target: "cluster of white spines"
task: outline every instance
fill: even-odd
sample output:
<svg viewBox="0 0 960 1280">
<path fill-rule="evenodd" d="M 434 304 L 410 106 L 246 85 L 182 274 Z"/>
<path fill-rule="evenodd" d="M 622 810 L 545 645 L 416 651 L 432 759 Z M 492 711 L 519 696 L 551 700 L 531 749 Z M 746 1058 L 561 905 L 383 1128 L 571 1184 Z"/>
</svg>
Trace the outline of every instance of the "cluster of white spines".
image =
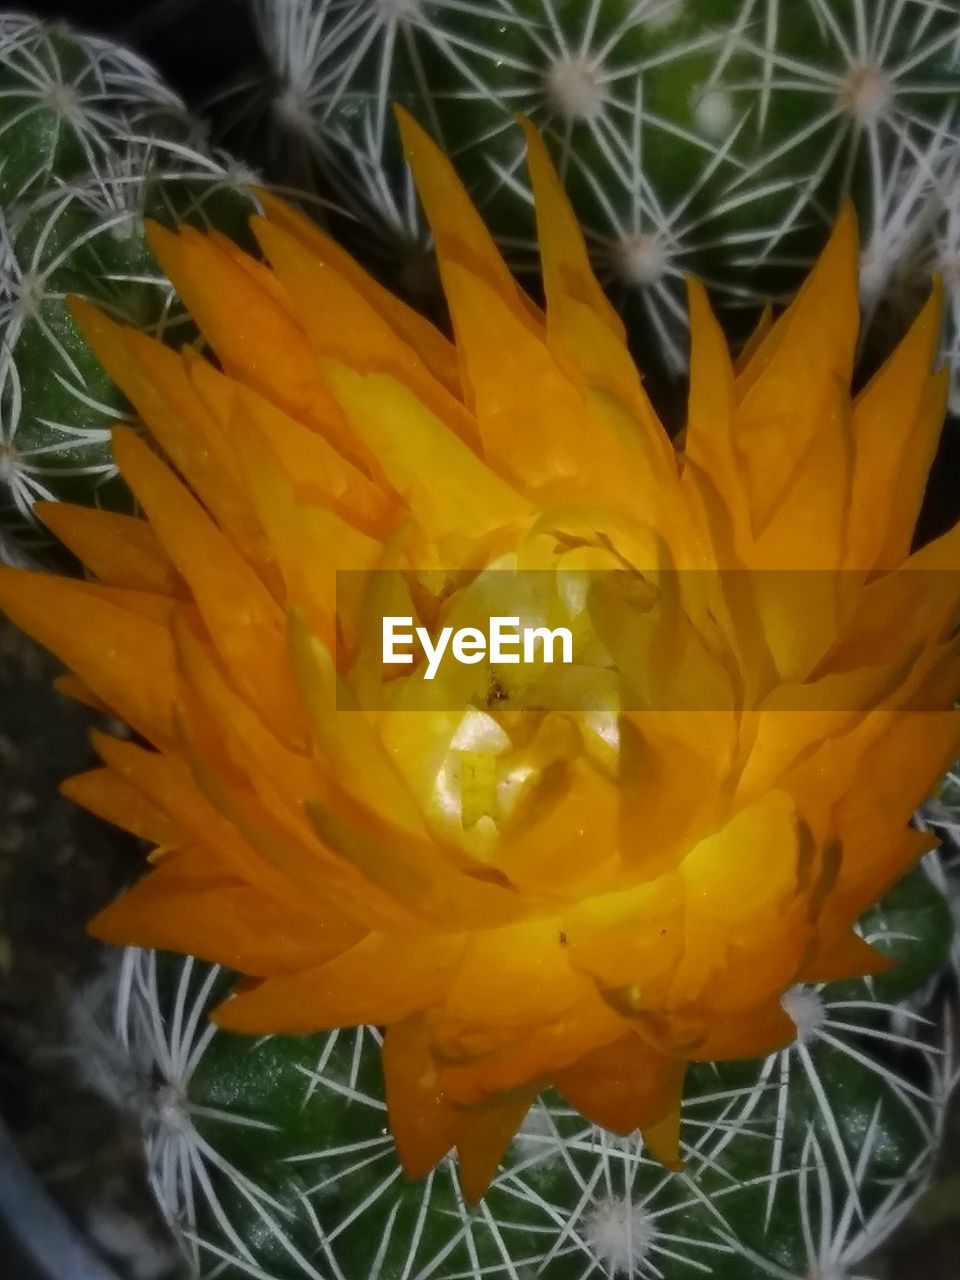
<svg viewBox="0 0 960 1280">
<path fill-rule="evenodd" d="M 391 101 L 413 99 L 424 123 L 447 145 L 453 122 L 458 157 L 482 208 L 491 209 L 513 194 L 519 219 L 529 201 L 514 113 L 528 114 L 549 138 L 565 176 L 584 193 L 589 236 L 602 274 L 616 296 L 634 299 L 660 341 L 664 363 L 679 372 L 685 360 L 683 276 L 693 268 L 732 306 L 755 305 L 770 287 L 768 269 L 797 267 L 794 233 L 829 223 L 845 190 L 857 194 L 864 234 L 866 303 L 918 295 L 938 268 L 948 281 L 953 319 L 946 346 L 960 400 L 960 279 L 957 275 L 960 223 L 956 177 L 960 140 L 960 10 L 935 0 L 638 0 L 634 3 L 493 0 L 488 6 L 453 0 L 252 0 L 271 73 L 264 109 L 298 171 L 348 203 L 389 257 L 416 253 L 426 237 L 412 192 L 403 182 L 390 121 Z M 797 20 L 808 24 L 816 45 L 807 57 L 797 54 L 788 37 Z M 523 233 L 505 238 L 519 268 L 533 259 Z M 664 86 L 674 75 L 688 99 L 663 105 Z M 667 148 L 672 148 L 688 176 L 678 187 Z M 475 121 L 475 134 L 464 139 L 458 116 Z M 644 45 L 637 33 L 662 37 Z"/>
<path fill-rule="evenodd" d="M 197 214 L 220 190 L 240 188 L 246 176 L 226 167 L 203 142 L 180 101 L 145 61 L 125 48 L 16 14 L 0 20 L 0 65 L 3 77 L 3 114 L 0 120 L 0 186 L 4 187 L 0 225 L 0 457 L 0 558 L 18 559 L 44 540 L 31 515 L 35 501 L 63 495 L 64 482 L 75 485 L 79 499 L 93 502 L 116 474 L 108 450 L 109 427 L 125 417 L 122 402 L 87 352 L 77 349 L 63 320 L 66 291 L 86 292 L 85 286 L 120 319 L 161 334 L 180 319 L 172 290 L 144 249 L 144 204 L 152 199 L 160 216 L 169 188 L 181 194 L 179 214 Z M 28 150 L 31 164 L 14 163 Z M 24 146 L 33 129 L 38 139 Z"/>
<path fill-rule="evenodd" d="M 350 1111 L 351 1137 L 300 1150 L 285 1161 L 289 1187 L 240 1167 L 220 1149 L 219 1137 L 241 1128 L 270 1130 L 268 1092 L 261 1112 L 207 1105 L 193 1095 L 191 1083 L 219 1034 L 205 1017 L 219 980 L 218 970 L 187 960 L 162 969 L 154 952 L 128 950 L 114 985 L 115 1043 L 123 1052 L 104 1072 L 103 1090 L 138 1111 L 144 1128 L 151 1184 L 197 1275 L 274 1276 L 261 1246 L 282 1260 L 276 1274 L 312 1280 L 352 1280 L 340 1246 L 359 1225 L 378 1240 L 393 1273 L 415 1280 L 546 1275 L 597 1275 L 626 1280 L 675 1280 L 713 1273 L 780 1280 L 861 1275 L 861 1263 L 901 1224 L 929 1183 L 940 1140 L 947 1097 L 960 1072 L 950 1035 L 913 1010 L 905 1034 L 890 1028 L 892 1009 L 873 999 L 867 986 L 860 998 L 807 987 L 787 992 L 783 1005 L 797 1025 L 797 1041 L 733 1082 L 705 1067 L 685 1103 L 682 1136 L 685 1173 L 669 1174 L 647 1158 L 638 1136 L 621 1140 L 585 1122 L 556 1099 L 539 1101 L 529 1115 L 488 1197 L 473 1211 L 461 1201 L 453 1162 L 447 1158 L 419 1188 L 416 1223 L 399 1226 L 402 1184 L 387 1128 L 384 1102 L 362 1079 L 381 1043 L 375 1028 L 336 1032 L 323 1039 L 315 1061 L 293 1068 L 302 1078 L 304 1116 L 311 1100 Z M 876 1103 L 852 1133 L 832 1091 L 837 1060 L 880 1086 Z M 914 1134 L 915 1160 L 885 1187 L 884 1163 L 891 1107 Z M 348 1203 L 339 1220 L 329 1217 L 330 1189 L 362 1168 L 372 1189 L 362 1203 Z M 781 1206 L 798 1213 L 806 1258 L 786 1262 L 777 1238 Z M 737 1169 L 737 1143 L 761 1161 L 746 1191 L 725 1168 Z M 899 1074 L 871 1045 L 912 1054 L 909 1067 Z M 760 1231 L 744 1236 L 743 1196 Z M 252 1063 L 268 1042 L 249 1041 Z M 454 1257 L 472 1259 L 462 1272 Z"/>
</svg>

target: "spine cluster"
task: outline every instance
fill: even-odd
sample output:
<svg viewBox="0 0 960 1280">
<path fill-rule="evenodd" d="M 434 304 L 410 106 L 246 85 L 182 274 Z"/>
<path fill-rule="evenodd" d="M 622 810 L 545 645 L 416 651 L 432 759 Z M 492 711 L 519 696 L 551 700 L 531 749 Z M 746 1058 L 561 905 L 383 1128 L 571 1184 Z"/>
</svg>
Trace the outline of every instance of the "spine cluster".
<svg viewBox="0 0 960 1280">
<path fill-rule="evenodd" d="M 48 554 L 49 542 L 32 513 L 38 499 L 64 499 L 121 508 L 130 502 L 117 478 L 109 447 L 110 426 L 131 419 L 127 403 L 84 344 L 66 308 L 71 292 L 90 298 L 121 321 L 179 344 L 198 338 L 152 256 L 143 235 L 145 218 L 214 224 L 242 235 L 250 204 L 243 170 L 229 167 L 210 150 L 178 98 L 137 55 L 103 40 L 80 36 L 27 17 L 0 18 L 0 427 L 0 558 L 14 561 Z"/>
</svg>

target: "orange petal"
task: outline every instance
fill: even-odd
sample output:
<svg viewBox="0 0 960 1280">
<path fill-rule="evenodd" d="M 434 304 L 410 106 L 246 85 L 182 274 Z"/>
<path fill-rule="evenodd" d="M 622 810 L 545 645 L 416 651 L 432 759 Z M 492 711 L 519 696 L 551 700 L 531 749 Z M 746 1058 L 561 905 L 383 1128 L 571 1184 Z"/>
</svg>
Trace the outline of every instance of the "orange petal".
<svg viewBox="0 0 960 1280">
<path fill-rule="evenodd" d="M 463 1113 L 445 1100 L 439 1088 L 439 1079 L 429 1048 L 429 1037 L 425 1020 L 418 1015 L 387 1026 L 383 1044 L 382 1059 L 390 1126 L 399 1159 L 408 1178 L 423 1178 L 456 1143 L 462 1124 Z"/>
<path fill-rule="evenodd" d="M 775 325 L 737 381 L 738 404 L 735 441 L 750 498 L 754 528 L 762 529 L 778 508 L 783 494 L 792 482 L 797 466 L 823 429 L 824 414 L 837 395 L 845 396 L 851 380 L 859 325 L 858 267 L 859 259 L 856 221 L 852 206 L 847 204 L 839 217 L 828 244 L 790 307 Z"/>
<path fill-rule="evenodd" d="M 436 1057 L 441 1063 L 441 1087 L 450 1101 L 467 1106 L 477 1105 L 503 1092 L 527 1086 L 538 1089 L 546 1086 L 558 1071 L 575 1063 L 586 1054 L 621 1037 L 627 1028 L 625 1020 L 594 992 L 552 1022 L 546 1022 L 523 1034 L 475 1023 L 453 1023 L 442 1009 L 435 1014 L 432 1036 Z"/>
<path fill-rule="evenodd" d="M 625 339 L 625 329 L 619 314 L 606 297 L 593 272 L 581 227 L 569 199 L 563 189 L 539 131 L 528 119 L 520 118 L 527 145 L 527 161 L 537 214 L 537 229 L 548 315 L 552 301 L 565 294 L 585 304 L 619 340 Z"/>
<path fill-rule="evenodd" d="M 461 357 L 466 402 L 476 416 L 486 458 L 494 469 L 510 478 L 525 494 L 537 494 L 541 502 L 614 504 L 634 515 L 640 509 L 651 523 L 669 504 L 669 492 L 662 492 L 661 472 L 652 465 L 644 434 L 637 431 L 636 420 L 611 406 L 602 414 L 561 368 L 540 336 L 530 332 L 484 278 L 452 261 L 445 271 L 445 288 Z"/>
<path fill-rule="evenodd" d="M 214 1011 L 214 1020 L 226 1030 L 250 1033 L 266 1032 L 293 1034 L 367 1024 L 387 1025 L 402 1021 L 440 1001 L 452 968 L 465 945 L 462 934 L 417 938 L 371 933 L 328 963 L 268 980 L 231 998 Z"/>
<path fill-rule="evenodd" d="M 706 1035 L 687 1051 L 690 1060 L 708 1062 L 764 1057 L 793 1042 L 796 1037 L 796 1026 L 782 1008 L 779 992 L 759 1005 L 741 1012 L 726 1014 L 719 1020 L 714 1018 Z"/>
<path fill-rule="evenodd" d="M 92 709 L 100 714 L 110 714 L 110 708 L 99 698 L 77 677 L 71 674 L 65 674 L 54 678 L 53 687 L 66 697 Z"/>
<path fill-rule="evenodd" d="M 209 239 L 186 228 L 177 236 L 150 222 L 147 229 L 150 245 L 228 374 L 248 384 L 286 411 L 311 425 L 356 462 L 353 441 L 334 402 L 318 377 L 310 347 L 301 329 L 271 293 L 258 284 L 255 274 L 239 266 Z"/>
<path fill-rule="evenodd" d="M 459 400 L 438 383 L 416 354 L 350 280 L 304 249 L 298 240 L 264 219 L 253 219 L 253 229 L 262 248 L 287 291 L 318 358 L 339 360 L 359 372 L 383 372 L 397 378 L 472 448 L 478 441 L 476 425 Z"/>
<path fill-rule="evenodd" d="M 734 407 L 734 372 L 726 339 L 712 309 L 705 289 L 699 281 L 689 276 L 687 282 L 690 330 L 690 383 L 684 453 L 693 464 L 707 475 L 724 500 L 726 510 L 735 530 L 743 539 L 745 508 L 741 474 L 735 457 L 733 439 Z"/>
<path fill-rule="evenodd" d="M 290 620 L 290 650 L 297 681 L 311 726 L 314 746 L 324 768 L 343 790 L 358 802 L 400 829 L 422 838 L 426 833 L 422 816 L 395 763 L 386 750 L 365 711 L 354 704 L 347 688 L 336 672 L 331 656 L 324 645 L 308 631 L 300 615 L 292 614 Z"/>
<path fill-rule="evenodd" d="M 252 503 L 282 577 L 287 609 L 302 609 L 312 630 L 333 648 L 338 641 L 338 625 L 342 625 L 344 642 L 350 644 L 354 638 L 345 618 L 338 616 L 338 606 L 343 606 L 345 593 L 338 595 L 338 571 L 350 570 L 349 581 L 362 580 L 364 571 L 376 566 L 382 555 L 381 544 L 334 511 L 299 502 L 275 450 L 267 442 L 265 434 L 240 401 L 231 424 L 233 442 Z"/>
<path fill-rule="evenodd" d="M 232 457 L 212 419 L 187 378 L 183 359 L 158 341 L 112 321 L 83 300 L 71 299 L 71 310 L 87 342 L 112 378 L 117 382 L 167 456 L 227 534 L 253 559 L 257 557 L 259 532 L 238 489 Z"/>
<path fill-rule="evenodd" d="M 642 1127 L 642 1136 L 645 1147 L 656 1161 L 672 1172 L 682 1172 L 685 1167 L 680 1155 L 681 1098 L 677 1097 L 672 1108 L 659 1122 Z"/>
<path fill-rule="evenodd" d="M 240 689 L 265 720 L 286 742 L 303 743 L 302 720 L 287 666 L 284 618 L 259 578 L 174 475 L 132 432 L 118 428 L 114 433 L 114 454 L 124 477 L 150 517 L 152 525 L 190 587 L 220 655 Z"/>
<path fill-rule="evenodd" d="M 188 362 L 191 379 L 227 439 L 236 447 L 235 429 L 238 416 L 259 430 L 266 445 L 272 450 L 299 500 L 329 506 L 363 530 L 376 536 L 386 531 L 393 513 L 392 502 L 366 475 L 334 449 L 324 437 L 291 417 L 258 393 L 227 378 L 206 361 L 191 357 Z M 238 478 L 243 485 L 246 473 L 242 460 L 237 467 Z M 256 506 L 253 493 L 250 500 Z"/>
<path fill-rule="evenodd" d="M 530 508 L 515 490 L 480 459 L 406 387 L 388 374 L 359 374 L 345 366 L 331 362 L 323 364 L 325 375 L 355 430 L 377 460 L 379 470 L 429 535 L 438 538 L 461 532 L 480 538 L 487 532 L 530 519 Z"/>
<path fill-rule="evenodd" d="M 61 786 L 62 794 L 104 820 L 122 828 L 143 839 L 160 846 L 175 846 L 183 842 L 184 834 L 162 809 L 153 804 L 144 794 L 111 769 L 100 768 L 67 779 Z"/>
<path fill-rule="evenodd" d="M 95 917 L 88 928 L 95 937 L 110 944 L 157 948 L 195 956 L 253 975 L 270 976 L 315 966 L 355 944 L 360 935 L 355 923 L 278 903 L 258 889 L 233 878 L 204 850 L 188 847 L 167 856 L 156 869 Z"/>
<path fill-rule="evenodd" d="M 587 1119 L 625 1136 L 638 1128 L 654 1127 L 673 1117 L 681 1098 L 686 1065 L 685 1061 L 661 1056 L 635 1034 L 630 1033 L 584 1057 L 578 1062 L 555 1075 L 554 1083 L 557 1088 Z"/>
<path fill-rule="evenodd" d="M 828 929 L 820 928 L 813 950 L 798 975 L 798 981 L 809 983 L 839 981 L 887 972 L 895 966 L 894 961 L 870 945 L 850 928 Z"/>
<path fill-rule="evenodd" d="M 306 809 L 322 841 L 409 912 L 454 929 L 485 928 L 515 920 L 524 914 L 525 904 L 522 897 L 488 880 L 462 873 L 439 846 L 390 825 L 343 794 L 332 791 L 325 804 L 307 802 Z"/>
<path fill-rule="evenodd" d="M 637 986 L 637 999 L 646 1004 L 666 989 L 682 956 L 684 944 L 684 881 L 678 874 L 670 874 L 612 893 L 592 896 L 570 907 L 566 913 L 564 927 L 572 966 L 596 979 L 604 989 Z"/>
<path fill-rule="evenodd" d="M 0 605 L 13 622 L 71 667 L 87 687 L 119 716 L 153 742 L 171 741 L 173 734 L 172 710 L 176 680 L 172 642 L 168 628 L 108 600 L 104 588 L 62 578 L 0 567 Z"/>
<path fill-rule="evenodd" d="M 43 522 L 103 583 L 112 586 L 169 595 L 180 595 L 183 588 L 175 567 L 146 520 L 97 509 L 60 502 L 41 502 L 34 505 L 34 511 Z"/>
<path fill-rule="evenodd" d="M 492 1026 L 529 1028 L 559 1018 L 590 993 L 594 985 L 580 974 L 573 971 L 568 961 L 566 939 L 557 919 L 528 920 L 512 925 L 476 931 L 470 936 L 463 958 L 449 987 L 444 1008 L 445 1015 Z"/>
<path fill-rule="evenodd" d="M 851 568 L 895 568 L 907 555 L 940 428 L 936 408 L 926 401 L 941 334 L 943 288 L 937 281 L 927 303 L 900 344 L 855 401 L 853 412 L 853 433 L 855 454 L 846 563 Z M 883 511 L 884 519 L 877 519 L 877 511 Z"/>
<path fill-rule="evenodd" d="M 536 1097 L 536 1091 L 521 1090 L 514 1094 L 508 1094 L 481 1108 L 471 1109 L 465 1117 L 457 1143 L 460 1180 L 464 1196 L 468 1204 L 474 1205 L 478 1203 L 493 1180 L 515 1134 Z"/>
<path fill-rule="evenodd" d="M 396 115 L 407 161 L 413 173 L 417 190 L 433 234 L 442 275 L 446 287 L 446 268 L 451 261 L 461 264 L 482 277 L 518 320 L 532 328 L 536 326 L 536 310 L 519 288 L 485 224 L 472 203 L 450 160 L 408 112 L 397 106 Z"/>
<path fill-rule="evenodd" d="M 261 190 L 257 195 L 270 221 L 294 236 L 321 261 L 347 280 L 415 351 L 437 379 L 454 395 L 459 394 L 459 371 L 455 347 L 431 322 L 382 286 L 324 231 L 294 208 L 267 191 Z"/>
</svg>

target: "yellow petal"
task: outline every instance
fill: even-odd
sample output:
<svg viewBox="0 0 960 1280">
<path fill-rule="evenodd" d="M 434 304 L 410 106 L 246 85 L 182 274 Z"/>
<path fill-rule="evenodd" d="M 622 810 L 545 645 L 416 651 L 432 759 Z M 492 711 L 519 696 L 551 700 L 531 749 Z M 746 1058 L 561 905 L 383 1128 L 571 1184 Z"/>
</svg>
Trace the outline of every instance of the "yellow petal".
<svg viewBox="0 0 960 1280">
<path fill-rule="evenodd" d="M 304 249 L 295 238 L 265 220 L 254 220 L 253 231 L 290 297 L 300 321 L 318 358 L 340 361 L 359 372 L 385 372 L 400 381 L 472 447 L 477 443 L 476 425 L 457 398 L 440 385 L 414 352 L 349 279 Z"/>
<path fill-rule="evenodd" d="M 289 483 L 300 501 L 326 506 L 372 536 L 383 535 L 395 518 L 394 504 L 367 476 L 338 452 L 318 433 L 309 429 L 257 393 L 230 380 L 202 359 L 190 359 L 188 365 L 192 381 L 235 452 L 237 448 L 236 427 L 238 419 L 256 428 L 280 464 Z M 237 469 L 239 483 L 249 485 L 249 475 L 242 458 Z M 255 487 L 251 485 L 250 504 L 260 513 Z"/>
<path fill-rule="evenodd" d="M 529 518 L 529 505 L 503 480 L 494 473 L 403 385 L 387 374 L 359 374 L 341 365 L 328 363 L 323 366 L 329 382 L 355 430 L 376 458 L 384 477 L 431 536 L 437 538 L 468 531 L 476 537 Z"/>
</svg>

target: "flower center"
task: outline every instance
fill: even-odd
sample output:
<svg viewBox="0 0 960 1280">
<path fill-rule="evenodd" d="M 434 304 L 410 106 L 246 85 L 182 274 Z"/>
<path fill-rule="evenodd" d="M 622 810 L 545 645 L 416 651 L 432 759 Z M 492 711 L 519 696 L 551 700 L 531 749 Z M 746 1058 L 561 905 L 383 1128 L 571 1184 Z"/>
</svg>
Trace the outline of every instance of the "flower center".
<svg viewBox="0 0 960 1280">
<path fill-rule="evenodd" d="M 894 87 L 890 77 L 883 68 L 868 64 L 858 64 L 852 68 L 841 87 L 839 96 L 842 108 L 857 121 L 865 125 L 874 124 L 888 113 L 895 95 Z"/>
<path fill-rule="evenodd" d="M 643 286 L 657 283 L 663 279 L 670 261 L 670 255 L 665 245 L 656 237 L 647 233 L 643 233 L 625 237 L 615 248 L 615 258 L 618 274 L 624 280 L 633 285 Z"/>
<path fill-rule="evenodd" d="M 605 95 L 599 67 L 596 63 L 581 57 L 575 57 L 556 62 L 548 71 L 545 78 L 545 90 L 550 105 L 568 120 L 586 120 L 596 117 L 601 111 L 605 102 Z"/>
<path fill-rule="evenodd" d="M 587 1218 L 584 1231 L 586 1242 L 597 1259 L 602 1262 L 610 1275 L 634 1276 L 645 1262 L 656 1234 L 653 1224 L 642 1207 L 620 1197 L 610 1197 L 601 1200 L 594 1206 Z"/>
<path fill-rule="evenodd" d="M 818 1036 L 826 1021 L 826 1010 L 819 992 L 815 988 L 797 985 L 787 990 L 781 998 L 781 1005 L 784 1011 L 793 1022 L 797 1030 L 797 1040 L 801 1043 L 808 1043 Z"/>
</svg>

